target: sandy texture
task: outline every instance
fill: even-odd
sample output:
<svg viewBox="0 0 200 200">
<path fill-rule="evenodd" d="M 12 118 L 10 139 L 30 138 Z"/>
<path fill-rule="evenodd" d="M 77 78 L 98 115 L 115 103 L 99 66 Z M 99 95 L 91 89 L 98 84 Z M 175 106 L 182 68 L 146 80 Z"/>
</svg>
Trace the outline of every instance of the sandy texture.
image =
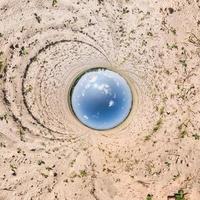
<svg viewBox="0 0 200 200">
<path fill-rule="evenodd" d="M 0 0 L 0 161 L 0 200 L 7 200 L 147 200 L 159 200 L 176 199 L 174 194 L 181 190 L 185 193 L 184 198 L 190 200 L 200 200 L 200 2 L 196 0 L 120 0 L 75 1 L 67 0 Z M 117 71 L 127 78 L 135 93 L 135 102 L 133 111 L 125 123 L 117 128 L 106 132 L 96 132 L 85 127 L 78 122 L 71 113 L 67 101 L 69 88 L 75 76 L 82 71 L 91 67 L 106 67 Z"/>
</svg>

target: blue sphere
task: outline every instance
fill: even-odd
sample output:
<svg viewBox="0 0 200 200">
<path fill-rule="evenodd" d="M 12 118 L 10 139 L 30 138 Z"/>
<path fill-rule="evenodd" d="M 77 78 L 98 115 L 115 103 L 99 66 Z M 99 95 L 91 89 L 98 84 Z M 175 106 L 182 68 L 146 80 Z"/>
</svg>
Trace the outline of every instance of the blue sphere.
<svg viewBox="0 0 200 200">
<path fill-rule="evenodd" d="M 71 90 L 71 106 L 74 113 L 77 118 L 85 125 L 93 129 L 100 130 L 105 130 L 110 129 L 115 127 L 121 123 L 126 119 L 129 114 L 132 107 L 132 93 L 130 88 L 127 82 L 117 73 L 107 69 L 101 68 L 96 68 L 87 71 L 78 78 L 73 86 Z"/>
</svg>

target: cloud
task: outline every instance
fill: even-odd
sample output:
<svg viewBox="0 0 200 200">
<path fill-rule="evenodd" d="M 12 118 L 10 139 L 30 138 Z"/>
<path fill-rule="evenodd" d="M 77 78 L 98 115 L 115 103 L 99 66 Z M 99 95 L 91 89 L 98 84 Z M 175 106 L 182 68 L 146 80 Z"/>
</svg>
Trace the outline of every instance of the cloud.
<svg viewBox="0 0 200 200">
<path fill-rule="evenodd" d="M 94 76 L 88 81 L 92 83 L 96 81 L 97 80 L 97 76 Z"/>
<path fill-rule="evenodd" d="M 88 120 L 89 119 L 87 115 L 84 115 L 83 117 Z"/>
<path fill-rule="evenodd" d="M 114 105 L 114 101 L 112 100 L 110 100 L 109 103 L 109 107 L 112 107 Z"/>
<path fill-rule="evenodd" d="M 107 84 L 101 84 L 99 86 L 96 82 L 94 85 L 95 88 L 99 90 L 104 92 L 106 94 L 110 93 L 110 86 Z"/>
</svg>

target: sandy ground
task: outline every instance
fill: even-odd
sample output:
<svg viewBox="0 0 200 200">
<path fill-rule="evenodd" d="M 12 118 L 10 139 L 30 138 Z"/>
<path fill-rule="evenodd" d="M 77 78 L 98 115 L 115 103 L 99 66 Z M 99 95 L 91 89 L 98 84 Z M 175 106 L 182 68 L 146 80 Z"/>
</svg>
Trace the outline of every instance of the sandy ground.
<svg viewBox="0 0 200 200">
<path fill-rule="evenodd" d="M 97 0 L 80 0 L 75 1 L 67 0 L 0 0 L 0 161 L 0 200 L 7 200 L 156 200 L 177 199 L 178 191 L 184 193 L 181 199 L 200 200 L 200 2 L 196 0 Z M 135 92 L 135 102 L 133 111 L 127 121 L 117 128 L 106 132 L 99 132 L 91 130 L 81 125 L 70 112 L 67 102 L 69 87 L 76 75 L 88 67 L 108 67 L 120 73 L 127 78 Z"/>
</svg>

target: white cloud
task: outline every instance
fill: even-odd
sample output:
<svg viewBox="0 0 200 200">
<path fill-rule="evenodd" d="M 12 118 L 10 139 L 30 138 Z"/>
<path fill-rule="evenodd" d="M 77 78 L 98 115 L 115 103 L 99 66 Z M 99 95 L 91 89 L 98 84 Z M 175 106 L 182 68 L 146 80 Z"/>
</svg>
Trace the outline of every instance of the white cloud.
<svg viewBox="0 0 200 200">
<path fill-rule="evenodd" d="M 106 94 L 110 93 L 110 86 L 107 84 L 101 84 L 99 85 L 95 83 L 94 86 L 95 88 L 99 90 L 104 92 Z"/>
<path fill-rule="evenodd" d="M 88 120 L 89 119 L 87 115 L 84 115 L 83 117 Z"/>
<path fill-rule="evenodd" d="M 96 81 L 97 80 L 97 76 L 94 76 L 88 81 L 92 83 Z"/>
<path fill-rule="evenodd" d="M 114 105 L 114 101 L 112 100 L 110 100 L 109 103 L 109 107 L 113 106 Z"/>
</svg>

